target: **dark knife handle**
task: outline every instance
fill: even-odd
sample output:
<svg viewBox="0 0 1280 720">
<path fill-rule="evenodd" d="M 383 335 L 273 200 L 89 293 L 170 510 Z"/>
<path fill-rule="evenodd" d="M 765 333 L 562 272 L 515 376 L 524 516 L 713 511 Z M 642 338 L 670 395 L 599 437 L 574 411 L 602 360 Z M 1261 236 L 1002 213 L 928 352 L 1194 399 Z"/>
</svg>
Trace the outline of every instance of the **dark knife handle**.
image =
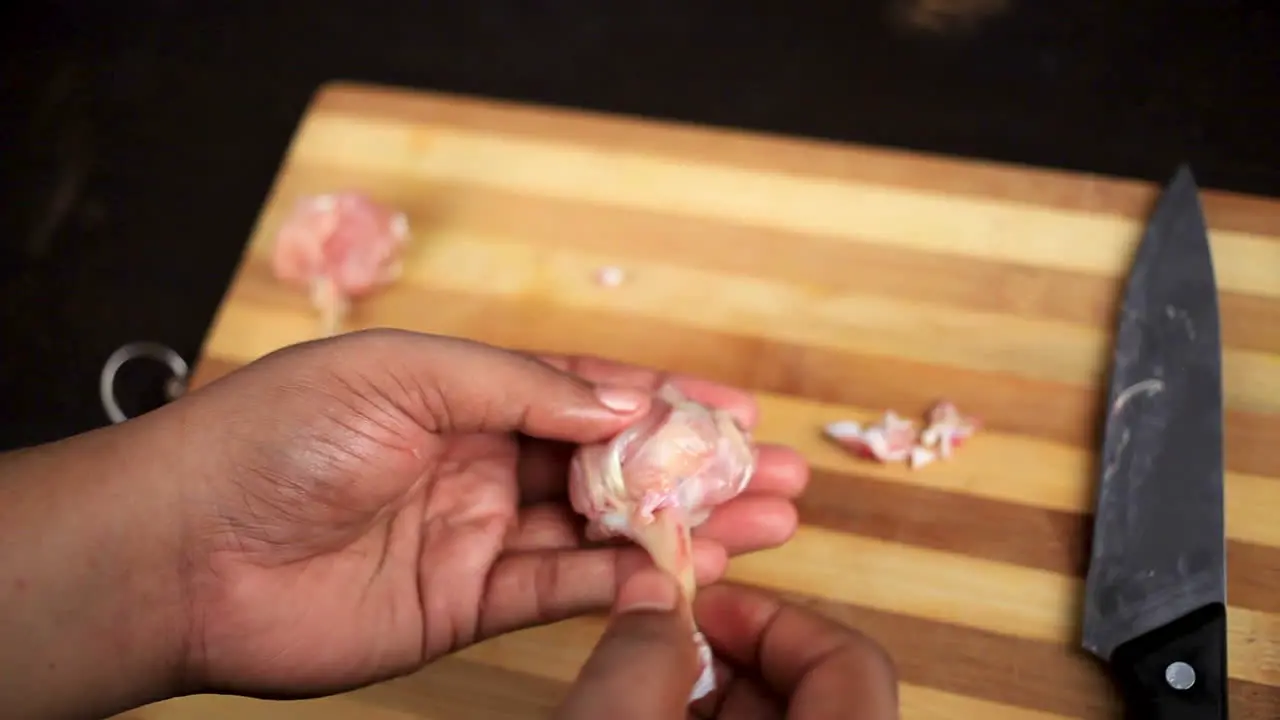
<svg viewBox="0 0 1280 720">
<path fill-rule="evenodd" d="M 1228 719 L 1227 682 L 1227 643 L 1225 606 L 1214 602 L 1118 647 L 1111 657 L 1112 670 L 1125 702 L 1128 717 L 1144 720 L 1224 720 Z"/>
</svg>

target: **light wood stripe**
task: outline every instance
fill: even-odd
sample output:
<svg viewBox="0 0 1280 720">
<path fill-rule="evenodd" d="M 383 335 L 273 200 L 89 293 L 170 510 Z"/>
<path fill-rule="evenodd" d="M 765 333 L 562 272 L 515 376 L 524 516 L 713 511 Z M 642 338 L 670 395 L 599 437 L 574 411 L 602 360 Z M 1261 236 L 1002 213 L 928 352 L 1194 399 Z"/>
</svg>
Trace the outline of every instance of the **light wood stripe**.
<svg viewBox="0 0 1280 720">
<path fill-rule="evenodd" d="M 477 662 L 455 655 L 433 663 L 417 673 L 359 691 L 360 697 L 382 706 L 422 713 L 429 718 L 468 720 L 479 717 L 518 718 L 547 718 L 566 692 L 565 684 L 526 670 L 509 670 Z"/>
<path fill-rule="evenodd" d="M 1011 164 L 975 163 L 967 159 L 809 138 L 753 133 L 668 121 L 657 123 L 645 118 L 450 94 L 408 95 L 339 82 L 330 86 L 331 92 L 318 94 L 309 114 L 353 115 L 422 126 L 456 127 L 535 140 L 576 143 L 586 147 L 676 157 L 688 161 L 795 174 L 953 195 L 993 198 L 1046 207 L 1138 218 L 1148 213 L 1158 190 L 1150 183 L 1093 174 Z M 1262 234 L 1276 234 L 1275 208 L 1267 199 L 1206 188 L 1203 199 L 1213 227 Z"/>
<path fill-rule="evenodd" d="M 900 687 L 899 704 L 901 717 L 918 718 L 930 720 L 953 720 L 957 718 L 980 718 L 992 720 L 1054 720 L 1064 717 L 1055 714 L 1005 705 L 917 686 L 905 685 Z"/>
<path fill-rule="evenodd" d="M 422 127 L 334 113 L 314 116 L 300 129 L 292 157 L 300 161 L 358 166 L 437 181 L 494 187 L 536 195 L 658 211 L 836 238 L 852 237 L 947 255 L 996 260 L 1116 276 L 1124 275 L 1143 225 L 1134 219 L 1032 206 L 995 199 L 954 197 L 889 187 L 711 165 L 692 165 L 677 158 L 584 148 L 574 144 L 532 140 L 446 127 Z M 1275 270 L 1280 267 L 1280 245 L 1271 236 L 1216 229 L 1211 233 L 1219 282 L 1224 289 L 1276 297 Z"/>
<path fill-rule="evenodd" d="M 222 720 L 230 717 L 239 720 L 332 720 L 336 718 L 359 718 L 363 720 L 414 720 L 444 716 L 379 707 L 375 704 L 363 702 L 364 695 L 339 696 L 293 701 L 271 701 L 227 695 L 197 695 L 157 703 L 129 712 L 114 716 L 114 720 Z"/>
</svg>

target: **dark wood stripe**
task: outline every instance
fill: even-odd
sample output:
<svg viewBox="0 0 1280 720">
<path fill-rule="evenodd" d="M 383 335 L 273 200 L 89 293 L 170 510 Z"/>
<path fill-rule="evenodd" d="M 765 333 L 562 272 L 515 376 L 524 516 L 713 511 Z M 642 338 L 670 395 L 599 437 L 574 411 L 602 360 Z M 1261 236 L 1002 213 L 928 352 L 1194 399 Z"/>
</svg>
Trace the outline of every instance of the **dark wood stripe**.
<svg viewBox="0 0 1280 720">
<path fill-rule="evenodd" d="M 1228 688 L 1231 716 L 1261 720 L 1273 720 L 1280 717 L 1280 694 L 1275 687 L 1237 680 L 1229 679 Z"/>
<path fill-rule="evenodd" d="M 967 495 L 900 484 L 862 476 L 813 469 L 808 487 L 798 502 L 801 522 L 834 530 L 1039 569 L 1080 576 L 1087 567 L 1089 519 L 1083 515 L 1026 506 Z"/>
<path fill-rule="evenodd" d="M 626 316 L 602 311 L 558 308 L 533 298 L 507 299 L 433 290 L 402 284 L 393 291 L 368 298 L 354 306 L 350 321 L 354 328 L 370 318 L 414 318 L 411 327 L 432 332 L 463 336 L 507 347 L 529 350 L 592 354 L 699 376 L 747 388 L 872 409 L 891 408 L 911 416 L 922 414 L 941 395 L 980 417 L 988 427 L 1005 432 L 1048 439 L 1090 449 L 1095 448 L 1103 390 L 986 372 L 772 341 L 749 336 L 698 329 L 663 320 Z M 1227 413 L 1226 464 L 1233 471 L 1280 477 L 1280 417 L 1229 409 Z M 244 265 L 234 290 L 235 302 L 311 313 L 304 294 L 275 282 L 263 261 L 251 260 Z"/>
<path fill-rule="evenodd" d="M 801 523 L 844 532 L 1084 578 L 1087 568 L 1093 515 L 1057 511 L 932 489 L 905 485 L 852 474 L 841 474 L 815 469 L 805 493 L 798 501 Z M 1280 549 L 1234 540 L 1228 540 L 1228 597 L 1231 605 L 1280 615 Z"/>
<path fill-rule="evenodd" d="M 1228 581 L 1228 600 L 1230 605 L 1251 608 L 1274 614 L 1280 615 L 1280 550 L 1268 546 L 1238 541 L 1228 540 L 1227 547 Z"/>
<path fill-rule="evenodd" d="M 548 249 L 575 250 L 615 257 L 621 263 L 679 256 L 681 267 L 796 284 L 836 292 L 848 291 L 937 304 L 944 307 L 1079 324 L 1110 333 L 1115 326 L 1122 280 L 1066 270 L 989 261 L 755 227 L 692 217 L 533 196 L 480 187 L 436 183 L 357 168 L 302 163 L 291 167 L 281 178 L 278 191 L 288 196 L 326 191 L 316 179 L 337 176 L 430 223 L 436 218 L 451 231 L 497 238 L 518 238 L 521 242 Z M 1224 347 L 1280 353 L 1280 301 L 1236 292 L 1222 292 L 1219 303 Z"/>
<path fill-rule="evenodd" d="M 939 622 L 833 602 L 796 593 L 780 593 L 785 599 L 805 605 L 858 629 L 879 641 L 895 659 L 900 680 L 953 693 L 1080 718 L 1114 718 L 1120 716 L 1117 696 L 1099 662 L 1079 648 L 1016 638 Z M 1280 688 L 1231 678 L 1228 686 L 1233 717 L 1274 718 L 1280 707 Z"/>
<path fill-rule="evenodd" d="M 910 190 L 1017 202 L 1064 210 L 1097 212 L 1136 218 L 1147 215 L 1159 188 L 1145 181 L 894 150 L 815 139 L 715 127 L 566 108 L 530 105 L 470 96 L 418 93 L 407 95 L 385 89 L 336 84 L 319 95 L 310 113 L 349 113 L 365 118 L 384 118 L 435 127 L 443 126 L 570 143 L 579 147 L 598 147 L 751 169 L 874 184 Z M 1266 198 L 1219 191 L 1204 192 L 1205 211 L 1213 228 L 1264 234 L 1276 234 L 1280 208 Z"/>
</svg>

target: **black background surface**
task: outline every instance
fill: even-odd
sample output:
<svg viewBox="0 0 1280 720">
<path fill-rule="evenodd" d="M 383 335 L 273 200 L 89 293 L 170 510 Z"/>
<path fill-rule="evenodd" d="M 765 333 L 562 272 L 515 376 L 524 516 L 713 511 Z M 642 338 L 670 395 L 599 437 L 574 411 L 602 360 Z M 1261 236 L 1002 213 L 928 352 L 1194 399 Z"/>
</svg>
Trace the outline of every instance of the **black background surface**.
<svg viewBox="0 0 1280 720">
<path fill-rule="evenodd" d="M 927 32 L 907 21 L 896 0 L 792 3 L 410 1 L 358 2 L 330 0 L 203 3 L 9 0 L 0 11 L 0 449 L 52 439 L 106 423 L 97 394 L 97 374 L 111 350 L 134 339 L 156 340 L 193 361 L 301 111 L 319 84 L 332 79 L 361 80 L 925 150 L 1164 181 L 1179 161 L 1190 160 L 1202 186 L 1280 195 L 1280 6 L 1270 2 L 1013 0 L 986 19 Z M 159 401 L 159 374 L 136 362 L 121 379 L 122 401 L 132 413 Z"/>
</svg>

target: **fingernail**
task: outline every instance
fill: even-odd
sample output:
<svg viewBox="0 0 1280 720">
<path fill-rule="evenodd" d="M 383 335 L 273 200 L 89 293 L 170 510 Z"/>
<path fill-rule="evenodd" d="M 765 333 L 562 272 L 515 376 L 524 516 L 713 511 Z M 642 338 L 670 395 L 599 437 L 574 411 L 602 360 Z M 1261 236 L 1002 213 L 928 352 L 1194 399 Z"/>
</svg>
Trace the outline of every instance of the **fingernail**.
<svg viewBox="0 0 1280 720">
<path fill-rule="evenodd" d="M 596 386 L 595 393 L 600 402 L 614 412 L 622 414 L 630 414 L 641 408 L 648 398 L 648 394 L 641 390 L 632 388 L 605 386 Z"/>
<path fill-rule="evenodd" d="M 630 577 L 620 589 L 616 603 L 616 612 L 623 613 L 638 611 L 654 611 L 669 612 L 675 609 L 680 599 L 680 589 L 674 578 L 664 572 L 655 570 L 642 570 Z"/>
</svg>

